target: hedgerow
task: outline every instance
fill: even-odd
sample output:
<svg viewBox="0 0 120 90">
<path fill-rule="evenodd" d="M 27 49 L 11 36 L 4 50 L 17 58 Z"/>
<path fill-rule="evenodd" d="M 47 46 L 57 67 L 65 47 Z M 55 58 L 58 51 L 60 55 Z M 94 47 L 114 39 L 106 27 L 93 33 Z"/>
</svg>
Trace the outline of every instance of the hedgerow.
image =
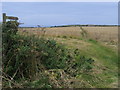
<svg viewBox="0 0 120 90">
<path fill-rule="evenodd" d="M 20 35 L 17 33 L 18 29 L 18 23 L 14 21 L 9 21 L 5 24 L 3 24 L 3 73 L 7 79 L 8 78 L 14 80 L 18 80 L 21 78 L 28 78 L 32 80 L 33 78 L 34 76 L 35 78 L 36 73 L 43 73 L 41 72 L 45 70 L 56 69 L 63 69 L 65 72 L 73 77 L 81 73 L 85 73 L 91 71 L 93 67 L 94 60 L 91 58 L 85 58 L 85 56 L 81 56 L 79 51 L 77 50 L 76 49 L 73 53 L 64 47 L 64 45 L 59 44 L 54 40 L 47 39 L 43 38 L 38 38 L 34 36 L 26 36 Z"/>
</svg>

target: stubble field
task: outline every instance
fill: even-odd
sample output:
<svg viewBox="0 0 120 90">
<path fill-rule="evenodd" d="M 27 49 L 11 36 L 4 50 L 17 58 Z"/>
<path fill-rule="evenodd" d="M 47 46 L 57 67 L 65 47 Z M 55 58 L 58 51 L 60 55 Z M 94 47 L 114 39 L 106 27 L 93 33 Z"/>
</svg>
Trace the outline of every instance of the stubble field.
<svg viewBox="0 0 120 90">
<path fill-rule="evenodd" d="M 83 28 L 79 27 L 54 27 L 52 28 L 19 28 L 19 30 L 23 32 L 27 32 L 31 34 L 34 34 L 40 36 L 42 35 L 50 37 L 63 37 L 67 36 L 65 37 L 75 38 L 79 38 L 81 37 L 81 33 L 83 30 L 86 31 L 88 39 L 89 38 L 99 40 L 104 42 L 108 41 L 112 41 L 117 42 L 118 40 L 118 27 L 81 27 Z"/>
</svg>

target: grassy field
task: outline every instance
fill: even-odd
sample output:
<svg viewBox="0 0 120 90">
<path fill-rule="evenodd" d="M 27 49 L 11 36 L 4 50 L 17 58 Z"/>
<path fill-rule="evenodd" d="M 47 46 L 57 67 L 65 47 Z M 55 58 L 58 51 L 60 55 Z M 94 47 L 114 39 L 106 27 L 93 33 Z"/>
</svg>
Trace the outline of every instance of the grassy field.
<svg viewBox="0 0 120 90">
<path fill-rule="evenodd" d="M 38 37 L 43 37 L 49 39 L 53 39 L 57 41 L 59 43 L 65 45 L 65 47 L 71 51 L 72 52 L 77 49 L 80 53 L 80 54 L 85 56 L 89 58 L 93 58 L 95 61 L 93 69 L 93 72 L 89 74 L 85 74 L 83 73 L 79 75 L 78 75 L 73 79 L 74 85 L 70 86 L 73 87 L 79 88 L 81 87 L 85 87 L 80 85 L 86 84 L 85 86 L 89 88 L 111 88 L 118 87 L 118 60 L 117 62 L 118 58 L 117 52 L 118 53 L 117 47 L 118 43 L 118 28 L 116 27 L 54 27 L 52 28 L 19 28 L 19 33 L 23 35 L 34 35 Z M 60 71 L 61 73 L 63 72 L 61 71 Z M 53 74 L 55 74 L 54 72 Z"/>
<path fill-rule="evenodd" d="M 100 40 L 105 42 L 106 41 L 113 41 L 117 42 L 118 40 L 118 27 L 81 27 L 83 28 L 79 27 L 55 27 L 51 28 L 20 28 L 19 30 L 24 32 L 28 32 L 36 35 L 40 35 L 38 36 L 42 35 L 54 37 L 60 37 L 64 36 L 74 38 L 80 38 L 81 34 L 82 31 L 84 30 L 87 34 L 88 37 L 93 39 Z"/>
</svg>

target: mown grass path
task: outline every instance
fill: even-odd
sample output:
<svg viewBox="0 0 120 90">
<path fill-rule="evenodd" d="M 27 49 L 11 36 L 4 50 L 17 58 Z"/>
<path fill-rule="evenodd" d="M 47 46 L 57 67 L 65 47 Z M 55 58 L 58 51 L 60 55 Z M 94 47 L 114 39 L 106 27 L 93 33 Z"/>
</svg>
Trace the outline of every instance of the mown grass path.
<svg viewBox="0 0 120 90">
<path fill-rule="evenodd" d="M 94 40 L 75 39 L 67 38 L 53 38 L 58 42 L 66 45 L 66 48 L 68 48 L 72 50 L 75 49 L 79 49 L 79 50 L 82 56 L 83 55 L 84 55 L 88 57 L 92 57 L 95 61 L 95 66 L 93 70 L 95 71 L 93 73 L 96 78 L 100 78 L 100 80 L 96 83 L 90 83 L 93 84 L 97 84 L 93 86 L 100 87 L 111 87 L 109 88 L 117 87 L 118 85 L 118 60 L 117 49 L 113 49 L 108 45 L 103 44 L 105 43 L 97 42 Z M 89 76 L 83 78 L 89 79 L 91 81 L 92 78 L 88 78 Z"/>
</svg>

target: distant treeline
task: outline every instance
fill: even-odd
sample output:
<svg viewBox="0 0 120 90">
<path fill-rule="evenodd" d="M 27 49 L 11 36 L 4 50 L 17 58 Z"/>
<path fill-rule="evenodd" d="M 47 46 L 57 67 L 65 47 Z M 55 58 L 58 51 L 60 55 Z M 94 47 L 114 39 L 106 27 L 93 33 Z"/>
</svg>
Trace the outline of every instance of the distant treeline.
<svg viewBox="0 0 120 90">
<path fill-rule="evenodd" d="M 46 26 L 51 28 L 54 27 L 78 27 L 76 26 L 85 27 L 108 27 L 119 26 L 117 25 L 61 25 L 57 26 Z M 23 28 L 37 28 L 35 27 L 20 27 Z"/>
<path fill-rule="evenodd" d="M 60 26 L 50 26 L 53 27 L 73 27 L 73 26 L 77 27 L 78 26 L 87 27 L 91 26 L 92 27 L 99 27 L 103 26 L 101 27 L 112 26 L 119 26 L 117 25 L 64 25 Z"/>
</svg>

